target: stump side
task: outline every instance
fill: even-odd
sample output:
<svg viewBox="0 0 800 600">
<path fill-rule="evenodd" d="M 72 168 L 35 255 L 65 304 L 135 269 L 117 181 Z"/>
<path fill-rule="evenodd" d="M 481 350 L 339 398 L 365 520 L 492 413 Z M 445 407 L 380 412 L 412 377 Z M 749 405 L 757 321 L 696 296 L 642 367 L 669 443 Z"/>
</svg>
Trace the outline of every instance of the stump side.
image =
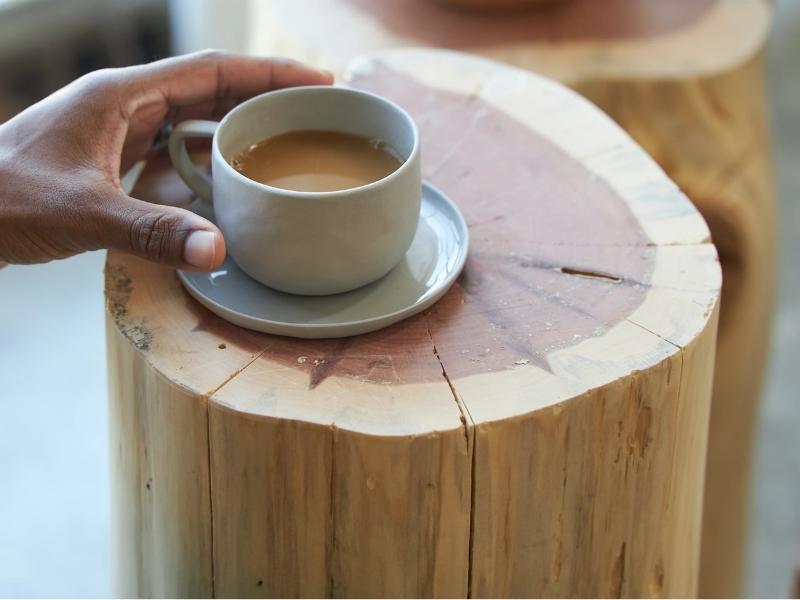
<svg viewBox="0 0 800 600">
<path fill-rule="evenodd" d="M 709 224 L 720 251 L 725 279 L 710 439 L 701 595 L 712 597 L 735 596 L 740 593 L 754 431 L 772 318 L 775 283 L 775 212 L 761 70 L 762 56 L 771 26 L 772 7 L 765 1 L 668 3 L 630 0 L 599 2 L 572 1 L 535 10 L 459 11 L 425 0 L 402 0 L 377 7 L 361 0 L 316 0 L 313 11 L 327 16 L 317 24 L 308 22 L 290 1 L 260 5 L 252 27 L 252 50 L 262 53 L 291 55 L 340 71 L 355 55 L 393 47 L 427 45 L 469 51 L 557 78 L 591 99 L 618 121 L 658 161 L 697 204 Z M 350 32 L 345 43 L 329 39 L 325 30 L 332 22 L 337 30 Z M 593 19 L 587 16 L 601 4 L 603 14 Z"/>
<path fill-rule="evenodd" d="M 463 202 L 474 230 L 488 214 L 487 243 L 477 243 L 475 259 L 486 260 L 481 291 L 475 292 L 468 265 L 464 280 L 432 311 L 378 333 L 351 340 L 299 342 L 246 331 L 226 323 L 192 302 L 169 269 L 111 252 L 107 269 L 112 412 L 135 415 L 111 421 L 122 452 L 114 459 L 118 475 L 118 556 L 125 562 L 119 590 L 128 594 L 209 595 L 255 597 L 275 596 L 694 595 L 696 588 L 699 517 L 720 269 L 703 220 L 657 166 L 603 114 L 563 87 L 523 72 L 455 53 L 404 51 L 367 58 L 351 67 L 354 84 L 393 96 L 395 89 L 380 87 L 399 80 L 416 93 L 408 102 L 411 112 L 431 109 L 433 122 L 453 114 L 485 124 L 460 130 L 462 143 L 427 147 L 428 175 Z M 470 136 L 517 135 L 508 125 L 494 131 L 490 111 L 503 111 L 518 127 L 537 133 L 532 151 L 548 159 L 546 170 L 521 158 L 519 168 L 539 176 L 503 207 L 514 219 L 493 221 L 492 204 L 458 167 L 482 168 L 491 163 Z M 569 224 L 583 217 L 575 193 L 594 199 L 600 242 L 579 244 L 582 230 Z M 519 331 L 540 327 L 544 339 L 552 304 L 565 310 L 549 340 L 524 338 L 532 355 L 517 359 Z M 140 487 L 144 473 L 153 478 L 154 504 L 121 501 Z M 503 358 L 498 362 L 465 360 L 464 340 Z M 160 173 L 149 170 L 139 190 L 171 189 Z M 490 282 L 504 270 L 523 273 L 522 285 Z M 522 261 L 506 261 L 516 242 L 527 251 Z M 476 297 L 490 304 L 488 313 L 467 305 Z M 539 231 L 542 243 L 531 245 L 526 233 Z M 548 145 L 569 160 L 560 168 Z M 594 327 L 589 334 L 573 337 L 589 321 Z M 552 220 L 548 228 L 535 221 L 539 213 Z M 554 198 L 564 198 L 561 220 Z M 537 181 L 548 194 L 534 194 Z"/>
</svg>

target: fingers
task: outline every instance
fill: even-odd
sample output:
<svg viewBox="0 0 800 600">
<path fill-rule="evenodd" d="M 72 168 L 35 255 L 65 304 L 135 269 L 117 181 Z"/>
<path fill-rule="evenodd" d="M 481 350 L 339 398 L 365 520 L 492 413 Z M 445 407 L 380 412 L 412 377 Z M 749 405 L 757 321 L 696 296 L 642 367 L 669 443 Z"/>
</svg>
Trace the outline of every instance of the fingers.
<svg viewBox="0 0 800 600">
<path fill-rule="evenodd" d="M 230 98 L 241 100 L 274 89 L 303 85 L 321 85 L 333 83 L 333 76 L 329 72 L 315 69 L 289 59 L 249 57 L 221 51 L 205 51 L 163 60 L 138 67 L 145 85 L 157 87 L 171 109 L 207 103 L 211 103 Z"/>
<path fill-rule="evenodd" d="M 95 241 L 97 246 L 122 250 L 150 260 L 184 269 L 207 271 L 219 267 L 225 259 L 225 245 L 223 237 L 218 228 L 210 222 L 195 214 L 179 208 L 152 204 L 128 197 L 120 191 L 104 211 L 101 239 Z"/>
</svg>

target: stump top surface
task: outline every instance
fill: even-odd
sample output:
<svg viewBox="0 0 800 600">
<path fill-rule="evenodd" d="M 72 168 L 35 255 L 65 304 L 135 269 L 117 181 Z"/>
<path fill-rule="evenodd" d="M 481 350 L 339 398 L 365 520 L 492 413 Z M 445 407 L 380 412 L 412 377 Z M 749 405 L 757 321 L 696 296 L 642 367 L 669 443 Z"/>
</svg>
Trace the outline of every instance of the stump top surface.
<svg viewBox="0 0 800 600">
<path fill-rule="evenodd" d="M 111 321 L 154 369 L 178 386 L 253 418 L 289 419 L 377 435 L 416 435 L 511 418 L 534 410 L 551 409 L 590 390 L 654 366 L 675 353 L 703 331 L 718 300 L 721 272 L 704 222 L 688 200 L 645 153 L 607 117 L 576 94 L 548 80 L 497 63 L 447 51 L 404 50 L 368 56 L 350 65 L 349 85 L 383 94 L 408 109 L 420 125 L 424 177 L 451 196 L 465 214 L 473 243 L 463 276 L 431 310 L 379 332 L 341 340 L 296 340 L 247 331 L 221 320 L 187 296 L 171 269 L 110 251 L 106 271 L 107 305 Z M 179 204 L 189 202 L 189 193 L 162 157 L 150 164 L 133 194 L 144 199 Z"/>
<path fill-rule="evenodd" d="M 300 3 L 290 0 L 257 3 L 251 26 L 251 50 L 256 53 L 283 54 L 339 70 L 355 55 L 406 46 L 430 46 L 477 53 L 565 81 L 602 77 L 684 78 L 724 71 L 742 64 L 764 46 L 771 24 L 771 9 L 767 0 L 696 0 L 677 2 L 650 0 L 565 0 L 512 9 L 472 10 L 455 7 L 436 0 L 398 0 L 390 2 L 373 2 L 369 0 L 310 0 Z M 348 32 L 341 36 L 331 37 L 331 31 Z M 308 13 L 318 16 L 309 20 Z"/>
</svg>

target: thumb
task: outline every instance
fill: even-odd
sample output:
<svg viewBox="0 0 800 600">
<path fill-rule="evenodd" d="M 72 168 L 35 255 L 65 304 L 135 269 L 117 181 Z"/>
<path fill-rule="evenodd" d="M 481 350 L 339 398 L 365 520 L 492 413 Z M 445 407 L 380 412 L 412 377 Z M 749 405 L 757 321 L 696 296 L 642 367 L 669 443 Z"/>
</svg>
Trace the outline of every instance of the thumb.
<svg viewBox="0 0 800 600">
<path fill-rule="evenodd" d="M 185 269 L 207 271 L 220 266 L 225 259 L 225 244 L 222 234 L 216 226 L 207 220 L 189 211 L 175 207 L 152 204 L 121 194 L 115 200 L 107 205 L 107 220 L 103 228 L 101 246 L 117 249 L 157 262 Z"/>
</svg>

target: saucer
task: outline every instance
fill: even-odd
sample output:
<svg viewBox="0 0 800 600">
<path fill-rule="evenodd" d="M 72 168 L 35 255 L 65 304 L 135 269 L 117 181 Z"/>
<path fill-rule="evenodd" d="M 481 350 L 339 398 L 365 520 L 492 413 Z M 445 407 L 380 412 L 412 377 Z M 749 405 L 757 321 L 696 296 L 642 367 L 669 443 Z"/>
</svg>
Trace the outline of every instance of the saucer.
<svg viewBox="0 0 800 600">
<path fill-rule="evenodd" d="M 202 304 L 222 318 L 239 326 L 267 333 L 300 338 L 333 338 L 357 335 L 383 328 L 415 314 L 429 307 L 442 297 L 462 271 L 467 256 L 469 236 L 465 221 L 457 207 L 441 191 L 423 182 L 420 221 L 413 241 L 403 260 L 383 278 L 353 291 L 327 296 L 308 296 L 294 295 L 271 289 L 250 278 L 228 256 L 220 268 L 210 273 L 178 271 L 179 278 L 189 293 Z M 208 207 L 197 201 L 191 208 L 208 219 Z"/>
</svg>

